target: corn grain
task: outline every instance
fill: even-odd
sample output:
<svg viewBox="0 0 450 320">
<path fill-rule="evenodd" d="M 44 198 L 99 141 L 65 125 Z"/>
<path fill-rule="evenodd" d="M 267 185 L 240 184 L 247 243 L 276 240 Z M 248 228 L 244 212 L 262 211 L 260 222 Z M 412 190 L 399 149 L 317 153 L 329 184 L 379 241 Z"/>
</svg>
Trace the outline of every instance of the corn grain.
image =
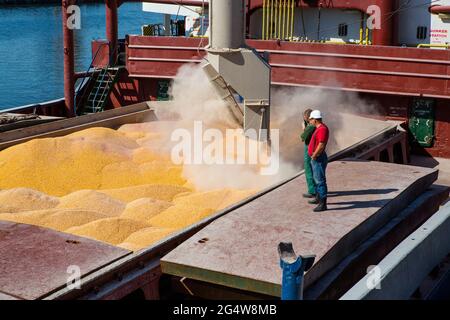
<svg viewBox="0 0 450 320">
<path fill-rule="evenodd" d="M 142 198 L 129 203 L 128 203 L 125 209 L 121 215 L 122 218 L 127 218 L 136 220 L 146 222 L 153 217 L 159 214 L 167 209 L 172 206 L 172 203 L 164 201 L 157 200 L 149 198 Z"/>
<path fill-rule="evenodd" d="M 135 251 L 151 245 L 180 229 L 191 225 L 230 205 L 246 198 L 256 191 L 250 190 L 221 189 L 198 192 L 196 184 L 199 180 L 185 178 L 185 167 L 171 163 L 167 133 L 175 127 L 190 127 L 192 123 L 160 121 L 125 125 L 117 130 L 105 128 L 92 128 L 57 138 L 37 139 L 0 151 L 0 198 L 0 220 L 31 224 L 94 239 Z"/>
<path fill-rule="evenodd" d="M 126 204 L 119 200 L 113 198 L 103 193 L 97 191 L 91 190 L 81 190 L 72 193 L 61 198 L 57 208 L 73 209 L 72 208 L 83 210 L 91 210 L 104 213 L 109 216 L 118 216 L 122 213 L 125 208 Z"/>
<path fill-rule="evenodd" d="M 109 218 L 97 220 L 80 226 L 67 229 L 66 232 L 72 234 L 91 238 L 97 240 L 116 245 L 122 242 L 130 235 L 138 230 L 150 227 L 150 225 L 145 223 L 130 219 L 116 217 L 114 218 Z"/>
<path fill-rule="evenodd" d="M 0 212 L 13 212 L 28 211 L 44 209 L 48 209 L 56 207 L 59 203 L 59 199 L 55 197 L 49 196 L 41 192 L 32 189 L 24 188 L 14 188 L 11 189 L 0 191 Z"/>
<path fill-rule="evenodd" d="M 142 198 L 150 198 L 158 200 L 167 201 L 172 201 L 175 196 L 182 193 L 191 191 L 185 187 L 173 185 L 155 184 L 147 184 L 145 185 L 135 186 L 124 188 L 102 190 L 98 191 L 100 192 L 127 203 Z"/>
<path fill-rule="evenodd" d="M 61 196 L 82 189 L 97 189 L 101 186 L 102 178 L 101 173 L 104 167 L 110 164 L 127 160 L 131 157 L 120 150 L 116 150 L 113 145 L 89 142 L 85 140 L 72 140 L 64 137 L 60 138 L 37 139 L 12 147 L 0 152 L 0 188 L 5 189 L 20 187 L 31 188 L 55 196 Z"/>
<path fill-rule="evenodd" d="M 217 190 L 204 192 L 194 193 L 184 196 L 179 196 L 173 201 L 175 205 L 182 206 L 202 208 L 212 208 L 216 210 L 221 210 L 248 197 L 254 193 L 254 191 L 244 190 L 240 190 L 225 189 L 221 190 Z"/>
<path fill-rule="evenodd" d="M 136 251 L 136 249 L 141 249 L 149 246 L 157 242 L 176 231 L 175 229 L 150 227 L 148 228 L 142 229 L 133 233 L 122 242 L 127 245 L 123 245 L 124 248 L 134 248 L 133 251 Z M 120 243 L 118 246 L 122 246 Z"/>
<path fill-rule="evenodd" d="M 153 218 L 149 219 L 149 223 L 153 226 L 163 228 L 169 228 L 180 229 L 186 227 L 195 223 L 211 215 L 215 210 L 211 208 L 201 208 L 189 206 L 181 205 L 174 205 Z"/>
<path fill-rule="evenodd" d="M 0 220 L 11 221 L 11 222 L 22 223 L 44 227 L 53 229 L 59 231 L 64 231 L 69 228 L 82 225 L 97 220 L 107 218 L 108 216 L 102 214 L 94 211 L 67 209 L 49 209 L 45 210 L 42 210 L 23 212 L 11 214 L 11 213 L 0 214 Z"/>
</svg>

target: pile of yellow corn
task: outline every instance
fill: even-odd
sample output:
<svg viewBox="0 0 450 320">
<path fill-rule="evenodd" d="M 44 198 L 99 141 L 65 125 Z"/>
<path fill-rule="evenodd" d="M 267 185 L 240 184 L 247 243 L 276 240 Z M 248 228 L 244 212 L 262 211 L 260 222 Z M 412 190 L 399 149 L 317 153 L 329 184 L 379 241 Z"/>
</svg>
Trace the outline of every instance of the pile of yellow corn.
<svg viewBox="0 0 450 320">
<path fill-rule="evenodd" d="M 163 131 L 169 124 L 156 122 L 144 124 L 127 125 L 118 130 L 102 128 L 92 128 L 62 137 L 33 140 L 10 148 L 0 152 L 0 220 L 31 224 L 94 239 L 132 250 L 139 250 L 171 234 L 253 194 L 254 190 L 221 189 L 201 192 L 197 191 L 195 185 L 183 176 L 183 167 L 172 163 L 168 152 L 164 148 Z M 172 129 L 177 124 L 170 123 Z"/>
</svg>

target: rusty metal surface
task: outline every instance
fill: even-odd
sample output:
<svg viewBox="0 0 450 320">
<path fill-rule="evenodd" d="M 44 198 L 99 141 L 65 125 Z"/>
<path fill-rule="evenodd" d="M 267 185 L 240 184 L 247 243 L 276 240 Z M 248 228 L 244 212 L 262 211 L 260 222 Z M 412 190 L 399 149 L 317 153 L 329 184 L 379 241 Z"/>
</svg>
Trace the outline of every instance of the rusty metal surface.
<svg viewBox="0 0 450 320">
<path fill-rule="evenodd" d="M 0 221 L 0 292 L 5 298 L 9 296 L 21 299 L 39 299 L 51 292 L 66 285 L 69 277 L 73 273 L 68 273 L 68 266 L 79 266 L 82 277 L 132 252 L 96 241 L 25 224 L 18 224 L 4 221 Z"/>
<path fill-rule="evenodd" d="M 5 113 L 1 112 L 0 115 L 0 131 L 2 134 L 5 132 L 31 126 L 43 124 L 55 121 L 64 119 L 65 118 L 58 117 L 40 116 L 36 114 L 27 114 L 9 113 Z"/>
<path fill-rule="evenodd" d="M 317 255 L 316 262 L 312 269 L 305 276 L 305 287 L 318 279 L 382 226 L 395 216 L 437 179 L 437 170 L 376 162 L 350 161 L 338 161 L 330 164 L 328 170 L 329 192 L 329 211 L 322 213 L 312 213 L 312 207 L 300 195 L 306 191 L 305 178 L 301 176 L 273 191 L 215 221 L 164 257 L 161 262 L 163 272 L 174 275 L 275 296 L 280 293 L 281 273 L 277 251 L 278 242 L 289 241 L 293 242 L 296 253 L 304 255 L 313 254 Z"/>
</svg>

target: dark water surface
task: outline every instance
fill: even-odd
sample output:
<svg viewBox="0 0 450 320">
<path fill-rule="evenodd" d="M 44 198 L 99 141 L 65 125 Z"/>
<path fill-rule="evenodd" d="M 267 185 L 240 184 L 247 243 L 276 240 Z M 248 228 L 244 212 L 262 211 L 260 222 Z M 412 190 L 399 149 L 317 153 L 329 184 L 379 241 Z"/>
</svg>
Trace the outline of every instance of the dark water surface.
<svg viewBox="0 0 450 320">
<path fill-rule="evenodd" d="M 31 5 L 29 6 L 0 6 L 0 109 L 13 107 L 56 99 L 63 97 L 63 48 L 61 10 L 60 5 Z M 93 39 L 105 38 L 105 4 L 81 4 L 81 30 L 75 30 L 75 58 L 77 71 L 85 71 L 91 62 L 91 49 L 90 44 Z M 126 34 L 140 34 L 142 25 L 158 22 L 162 22 L 163 17 L 157 14 L 142 12 L 142 3 L 125 3 L 119 9 L 119 37 L 123 38 Z"/>
</svg>

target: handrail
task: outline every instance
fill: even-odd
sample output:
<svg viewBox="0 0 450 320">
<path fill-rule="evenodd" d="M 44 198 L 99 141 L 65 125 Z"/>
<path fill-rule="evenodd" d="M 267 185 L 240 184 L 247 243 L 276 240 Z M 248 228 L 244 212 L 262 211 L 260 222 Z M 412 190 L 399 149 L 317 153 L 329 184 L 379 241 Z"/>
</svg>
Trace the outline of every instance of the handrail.
<svg viewBox="0 0 450 320">
<path fill-rule="evenodd" d="M 74 113 L 77 114 L 77 108 L 78 110 L 79 102 L 81 101 L 85 98 L 86 90 L 83 95 L 79 101 L 77 101 L 77 98 L 80 91 L 83 87 L 85 80 L 88 77 L 83 77 L 81 84 L 78 87 L 78 89 L 76 93 L 75 94 L 75 104 L 74 102 L 75 108 Z M 90 70 L 91 70 L 99 52 L 102 47 L 107 44 L 109 45 L 109 43 L 103 42 L 105 43 L 101 43 L 96 52 L 85 74 L 88 75 Z M 88 76 L 90 78 L 91 76 L 92 75 Z"/>
<path fill-rule="evenodd" d="M 111 52 L 109 61 L 107 66 L 103 70 L 101 74 L 101 82 L 99 83 L 103 83 L 106 76 L 110 81 L 111 79 L 111 85 L 113 81 L 114 80 L 108 72 L 108 69 L 112 66 L 118 65 L 117 64 L 119 57 L 118 51 L 118 47 L 118 43 L 112 52 Z M 101 89 L 100 91 L 100 85 L 97 89 L 93 98 L 93 103 L 92 108 L 96 110 L 97 106 L 95 106 L 95 101 L 98 96 L 99 96 L 99 92 L 101 91 L 100 97 L 100 101 L 104 99 L 106 94 L 107 94 L 109 88 L 109 84 L 106 84 L 102 91 Z M 117 53 L 115 59 L 113 60 L 112 58 L 115 53 Z M 111 61 L 113 61 L 112 65 Z"/>
<path fill-rule="evenodd" d="M 114 54 L 117 53 L 113 64 L 116 65 L 118 61 L 119 55 L 118 53 L 119 43 L 117 43 L 113 51 L 111 51 L 106 69 L 110 67 L 111 65 L 111 61 Z M 86 74 L 89 74 L 90 69 L 92 68 L 94 63 L 101 48 L 105 45 L 109 45 L 109 43 L 108 42 L 104 42 L 99 46 L 91 62 L 91 63 L 86 72 Z M 75 103 L 75 114 L 80 102 L 83 101 L 86 96 L 86 90 L 85 90 L 81 98 L 80 98 L 78 103 Z M 79 89 L 76 93 L 75 96 L 75 100 L 83 86 L 85 81 L 86 77 L 83 77 L 83 79 L 81 83 L 78 88 Z M 92 75 L 87 78 L 92 78 L 93 72 Z"/>
<path fill-rule="evenodd" d="M 448 49 L 450 45 L 448 44 L 420 44 L 416 46 L 418 47 L 416 48 L 446 48 Z"/>
<path fill-rule="evenodd" d="M 99 76 L 100 77 L 101 75 L 101 79 L 100 83 L 104 83 L 103 82 L 105 78 L 106 73 L 107 75 L 107 68 L 106 68 L 104 69 L 103 69 Z M 95 100 L 97 96 L 100 89 L 100 86 L 99 86 L 96 91 L 92 101 L 92 109 L 95 109 Z"/>
</svg>

